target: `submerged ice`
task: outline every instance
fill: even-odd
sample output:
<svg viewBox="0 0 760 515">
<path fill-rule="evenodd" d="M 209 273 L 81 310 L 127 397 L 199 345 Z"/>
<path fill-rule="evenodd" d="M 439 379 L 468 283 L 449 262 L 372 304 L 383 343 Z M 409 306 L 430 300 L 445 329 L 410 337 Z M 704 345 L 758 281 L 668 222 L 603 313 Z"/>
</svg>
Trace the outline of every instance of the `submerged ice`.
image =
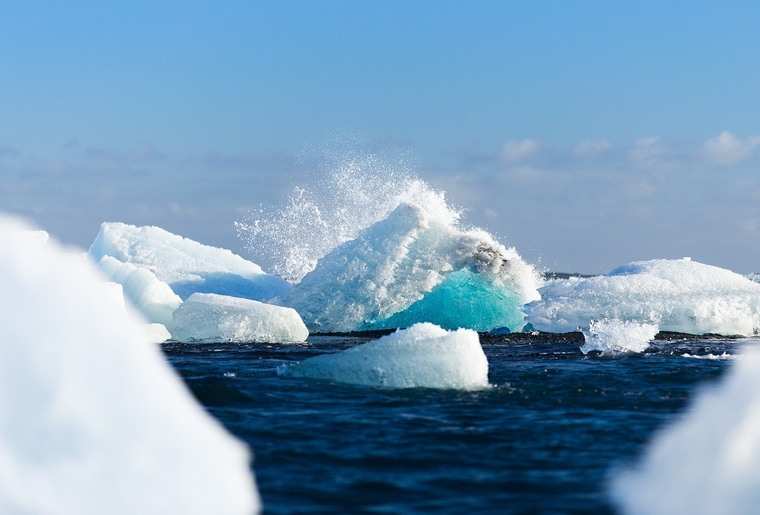
<svg viewBox="0 0 760 515">
<path fill-rule="evenodd" d="M 405 330 L 400 330 L 376 340 L 338 353 L 322 355 L 305 360 L 284 370 L 287 375 L 362 385 L 396 388 L 409 388 L 416 387 L 470 389 L 488 387 L 488 362 L 479 342 L 478 335 L 475 331 L 463 329 L 448 331 L 429 323 L 419 323 Z"/>
<path fill-rule="evenodd" d="M 494 241 L 486 232 L 479 230 L 460 230 L 449 221 L 432 216 L 426 209 L 414 204 L 402 203 L 386 218 L 366 229 L 356 238 L 339 246 L 320 260 L 315 268 L 293 287 L 285 303 L 298 311 L 310 329 L 316 331 L 348 331 L 384 328 L 407 327 L 417 322 L 431 322 L 448 329 L 463 327 L 483 331 L 498 327 L 520 330 L 524 325 L 523 304 L 539 298 L 534 270 L 520 258 L 514 249 L 509 249 Z"/>
<path fill-rule="evenodd" d="M 258 300 L 267 300 L 286 295 L 290 287 L 288 282 L 276 276 L 265 274 L 259 266 L 225 249 L 213 247 L 176 235 L 157 227 L 138 227 L 122 223 L 103 223 L 99 233 L 89 250 L 90 255 L 96 263 L 105 256 L 149 270 L 161 281 L 168 284 L 177 295 L 184 299 L 197 292 L 214 293 Z"/>
<path fill-rule="evenodd" d="M 660 330 L 697 334 L 714 333 L 729 335 L 750 335 L 760 333 L 760 284 L 728 270 L 695 262 L 687 258 L 679 260 L 654 260 L 630 263 L 614 270 L 607 275 L 572 281 L 567 287 L 556 285 L 544 291 L 542 300 L 530 303 L 525 307 L 529 322 L 538 330 L 557 332 L 573 331 L 580 327 L 587 329 L 591 321 L 604 318 L 658 325 Z"/>
<path fill-rule="evenodd" d="M 145 331 L 124 307 L 119 285 L 104 282 L 87 261 L 65 252 L 53 241 L 41 245 L 38 238 L 29 238 L 22 224 L 0 217 L 0 324 L 3 329 L 0 347 L 0 512 L 15 514 L 164 514 L 168 513 L 249 515 L 258 511 L 259 503 L 245 446 L 229 435 L 195 400 L 155 346 L 147 344 Z"/>
<path fill-rule="evenodd" d="M 196 293 L 189 297 L 172 315 L 177 339 L 186 343 L 203 343 L 222 342 L 241 343 L 250 342 L 293 343 L 305 341 L 309 334 L 308 330 L 296 311 L 290 308 L 277 306 L 246 299 L 210 294 Z"/>
</svg>

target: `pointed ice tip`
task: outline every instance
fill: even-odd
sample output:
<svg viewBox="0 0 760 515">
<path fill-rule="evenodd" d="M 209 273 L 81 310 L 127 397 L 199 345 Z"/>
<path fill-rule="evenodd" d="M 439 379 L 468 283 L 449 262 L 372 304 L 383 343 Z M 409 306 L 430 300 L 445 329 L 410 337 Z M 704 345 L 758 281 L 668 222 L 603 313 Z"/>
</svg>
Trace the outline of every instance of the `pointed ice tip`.
<svg viewBox="0 0 760 515">
<path fill-rule="evenodd" d="M 691 261 L 691 257 L 683 257 L 682 259 L 685 261 Z"/>
</svg>

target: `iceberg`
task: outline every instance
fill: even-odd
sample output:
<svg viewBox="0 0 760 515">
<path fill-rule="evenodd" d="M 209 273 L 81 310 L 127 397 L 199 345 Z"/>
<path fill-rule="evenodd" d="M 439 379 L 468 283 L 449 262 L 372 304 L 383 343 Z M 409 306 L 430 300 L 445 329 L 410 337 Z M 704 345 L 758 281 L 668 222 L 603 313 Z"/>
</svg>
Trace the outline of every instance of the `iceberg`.
<svg viewBox="0 0 760 515">
<path fill-rule="evenodd" d="M 513 248 L 506 248 L 482 230 L 459 231 L 451 222 L 434 216 L 418 205 L 402 202 L 388 217 L 362 231 L 357 238 L 340 245 L 318 261 L 317 266 L 292 288 L 284 304 L 296 309 L 310 330 L 317 332 L 351 331 L 403 327 L 419 322 L 431 322 L 446 329 L 467 328 L 484 331 L 499 327 L 508 327 L 513 331 L 520 331 L 525 323 L 521 307 L 526 303 L 539 298 L 536 275 L 532 267 L 524 262 Z"/>
<path fill-rule="evenodd" d="M 165 326 L 159 323 L 151 323 L 147 324 L 143 324 L 141 328 L 145 339 L 152 343 L 163 343 L 172 338 L 172 336 Z"/>
<path fill-rule="evenodd" d="M 109 280 L 121 285 L 123 289 L 123 294 L 140 313 L 151 323 L 162 324 L 171 334 L 175 328 L 172 319 L 172 313 L 181 305 L 182 301 L 167 284 L 157 279 L 155 275 L 147 269 L 136 266 L 130 263 L 123 263 L 110 256 L 103 256 L 97 264 L 99 268 Z"/>
<path fill-rule="evenodd" d="M 607 320 L 591 321 L 589 329 L 583 331 L 585 342 L 581 349 L 584 355 L 594 351 L 600 352 L 604 355 L 640 352 L 645 351 L 649 346 L 649 342 L 654 339 L 659 330 L 657 325 L 638 323 L 634 321 Z"/>
<path fill-rule="evenodd" d="M 374 341 L 332 354 L 321 355 L 283 369 L 281 373 L 286 375 L 361 385 L 396 388 L 411 388 L 416 387 L 458 389 L 475 389 L 488 387 L 488 361 L 480 345 L 478 335 L 475 331 L 464 329 L 447 331 L 431 323 L 419 323 L 405 330 L 400 330 Z"/>
<path fill-rule="evenodd" d="M 250 515 L 260 510 L 260 501 L 249 466 L 250 456 L 245 446 L 233 437 L 198 404 L 155 345 L 146 345 L 139 321 L 113 303 L 93 265 L 66 254 L 54 240 L 42 246 L 25 236 L 23 224 L 0 216 L 0 323 L 3 329 L 0 352 L 0 513 L 59 515 L 143 514 L 156 515 L 169 513 Z"/>
<path fill-rule="evenodd" d="M 213 247 L 176 235 L 157 227 L 138 227 L 122 223 L 103 223 L 99 233 L 88 252 L 96 263 L 106 256 L 149 270 L 159 280 L 168 284 L 179 297 L 184 300 L 194 293 L 214 293 L 263 301 L 277 297 L 284 298 L 290 289 L 290 283 L 276 276 L 265 274 L 259 266 L 225 249 Z"/>
<path fill-rule="evenodd" d="M 588 329 L 592 320 L 613 319 L 658 325 L 660 330 L 697 334 L 714 333 L 728 335 L 752 335 L 760 332 L 760 284 L 728 270 L 684 259 L 677 260 L 657 260 L 634 262 L 617 268 L 605 276 L 596 276 L 579 281 L 570 288 L 554 287 L 554 293 L 545 290 L 543 300 L 530 303 L 525 308 L 530 323 L 538 330 L 556 332 L 574 331 L 580 328 Z"/>
<path fill-rule="evenodd" d="M 635 466 L 618 472 L 611 483 L 611 495 L 624 515 L 662 515 L 679 514 L 702 515 L 751 515 L 760 513 L 760 354 L 754 349 L 738 358 L 718 385 L 702 391 L 685 414 L 667 428 L 657 433 L 645 452 L 642 461 Z"/>
<path fill-rule="evenodd" d="M 173 318 L 176 337 L 183 343 L 215 343 L 222 342 L 243 343 L 247 342 L 296 343 L 305 341 L 309 334 L 308 330 L 296 311 L 290 308 L 272 305 L 251 300 L 212 294 L 194 293 L 173 314 Z"/>
</svg>

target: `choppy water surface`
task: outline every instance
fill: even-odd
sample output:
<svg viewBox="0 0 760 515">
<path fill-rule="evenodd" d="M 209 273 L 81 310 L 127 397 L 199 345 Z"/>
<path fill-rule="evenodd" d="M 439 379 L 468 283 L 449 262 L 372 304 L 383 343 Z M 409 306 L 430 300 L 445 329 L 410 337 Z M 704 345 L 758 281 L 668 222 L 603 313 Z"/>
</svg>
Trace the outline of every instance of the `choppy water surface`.
<svg viewBox="0 0 760 515">
<path fill-rule="evenodd" d="M 276 368 L 319 354 L 338 351 L 367 340 L 360 337 L 314 336 L 302 345 L 204 345 L 164 344 L 164 352 L 201 402 L 236 435 L 248 442 L 255 452 L 255 470 L 266 513 L 607 513 L 613 512 L 603 492 L 609 471 L 637 456 L 654 431 L 683 409 L 698 387 L 717 379 L 745 341 L 694 339 L 659 341 L 645 354 L 612 358 L 582 356 L 576 334 L 563 337 L 509 335 L 481 339 L 489 364 L 490 389 L 472 392 L 423 389 L 394 390 L 336 384 L 279 376 Z"/>
</svg>

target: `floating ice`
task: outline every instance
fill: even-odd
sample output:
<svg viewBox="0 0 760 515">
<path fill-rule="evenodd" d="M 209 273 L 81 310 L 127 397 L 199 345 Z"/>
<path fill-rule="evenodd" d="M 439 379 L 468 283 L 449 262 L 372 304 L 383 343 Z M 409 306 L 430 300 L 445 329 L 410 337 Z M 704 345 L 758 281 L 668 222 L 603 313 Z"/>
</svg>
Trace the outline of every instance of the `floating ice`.
<svg viewBox="0 0 760 515">
<path fill-rule="evenodd" d="M 603 320 L 591 321 L 589 329 L 583 331 L 585 342 L 581 349 L 584 354 L 594 351 L 598 351 L 605 355 L 635 352 L 642 352 L 648 348 L 650 342 L 658 332 L 658 326 L 651 324 L 642 324 L 635 321 Z"/>
<path fill-rule="evenodd" d="M 290 308 L 277 306 L 246 299 L 210 294 L 196 293 L 189 297 L 173 314 L 176 337 L 182 342 L 193 343 L 232 342 L 236 343 L 251 342 L 291 343 L 304 342 L 310 333 L 296 311 Z"/>
<path fill-rule="evenodd" d="M 0 324 L 4 333 L 0 341 L 0 513 L 101 515 L 106 514 L 251 514 L 260 508 L 250 468 L 248 451 L 197 404 L 180 378 L 173 372 L 156 346 L 146 345 L 138 323 L 111 301 L 93 265 L 64 253 L 54 241 L 40 247 L 24 235 L 21 224 L 0 217 Z"/>
<path fill-rule="evenodd" d="M 641 323 L 657 324 L 662 331 L 675 331 L 695 334 L 714 333 L 729 335 L 750 335 L 760 332 L 760 285 L 728 270 L 684 259 L 680 260 L 656 260 L 630 263 L 614 270 L 606 276 L 592 277 L 581 281 L 568 291 L 560 289 L 525 307 L 529 322 L 538 330 L 558 332 L 574 331 L 579 327 L 588 328 L 591 320 L 607 319 L 635 320 Z"/>
<path fill-rule="evenodd" d="M 702 515 L 751 515 L 760 513 L 760 357 L 756 350 L 736 360 L 720 384 L 702 392 L 685 415 L 663 431 L 658 432 L 646 451 L 642 461 L 637 467 L 620 472 L 612 483 L 613 496 L 625 515 L 662 515 L 679 514 Z"/>
<path fill-rule="evenodd" d="M 534 270 L 520 258 L 514 249 L 507 249 L 481 230 L 460 231 L 447 221 L 435 217 L 417 205 L 402 203 L 385 219 L 369 227 L 356 238 L 338 247 L 320 260 L 317 267 L 292 289 L 284 304 L 295 308 L 312 331 L 348 331 L 384 328 L 407 327 L 417 322 L 431 322 L 448 329 L 463 327 L 484 331 L 499 327 L 508 327 L 513 331 L 522 329 L 525 320 L 520 306 L 539 297 Z"/>
<path fill-rule="evenodd" d="M 448 331 L 429 323 L 419 323 L 405 330 L 400 330 L 376 340 L 341 352 L 314 357 L 285 369 L 284 373 L 288 375 L 363 385 L 402 388 L 417 387 L 471 389 L 488 387 L 488 363 L 475 331 L 464 329 Z"/>
<path fill-rule="evenodd" d="M 145 268 L 138 267 L 130 263 L 124 263 L 110 256 L 105 256 L 98 262 L 98 266 L 108 279 L 122 285 L 124 295 L 141 314 L 150 322 L 160 324 L 171 333 L 174 329 L 172 314 L 182 303 L 181 299 L 177 296 L 167 284 L 157 279 L 155 275 Z"/>
<path fill-rule="evenodd" d="M 172 338 L 172 336 L 165 326 L 159 323 L 151 323 L 149 324 L 143 324 L 141 327 L 144 337 L 148 342 L 155 343 L 162 343 Z"/>
<path fill-rule="evenodd" d="M 105 255 L 149 270 L 161 281 L 167 283 L 176 294 L 185 299 L 195 292 L 214 293 L 258 300 L 267 300 L 286 295 L 290 287 L 289 283 L 281 278 L 263 273 L 259 266 L 236 255 L 228 250 L 209 246 L 175 235 L 157 227 L 138 227 L 121 223 L 102 223 L 100 231 L 89 251 L 95 262 L 99 262 Z"/>
</svg>

